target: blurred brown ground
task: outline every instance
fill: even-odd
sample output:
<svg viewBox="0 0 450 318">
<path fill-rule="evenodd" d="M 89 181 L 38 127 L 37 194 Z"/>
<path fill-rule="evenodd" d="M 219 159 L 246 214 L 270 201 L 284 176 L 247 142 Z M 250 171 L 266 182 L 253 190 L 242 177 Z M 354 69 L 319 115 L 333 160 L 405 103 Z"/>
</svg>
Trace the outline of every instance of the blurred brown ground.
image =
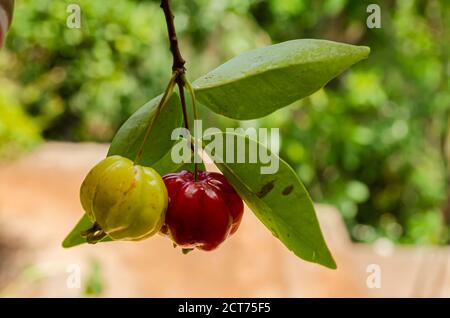
<svg viewBox="0 0 450 318">
<path fill-rule="evenodd" d="M 87 281 L 93 259 L 101 266 L 100 276 L 104 286 L 101 296 L 132 297 L 411 297 L 450 297 L 449 247 L 400 247 L 391 245 L 388 241 L 379 241 L 371 246 L 351 243 L 341 218 L 333 207 L 318 205 L 317 209 L 323 231 L 338 264 L 338 270 L 330 270 L 301 260 L 289 252 L 247 209 L 240 230 L 216 251 L 210 253 L 195 251 L 187 255 L 174 248 L 169 240 L 159 236 L 140 242 L 116 242 L 65 249 L 61 248 L 61 241 L 82 215 L 78 197 L 79 186 L 88 170 L 106 155 L 107 145 L 87 144 L 47 143 L 29 155 L 13 163 L 0 164 L 0 296 L 49 297 L 83 297 L 83 288 L 68 288 L 66 282 L 69 278 L 71 265 L 80 265 L 82 282 Z M 368 270 L 373 263 L 381 269 L 381 288 L 368 288 L 367 281 L 372 276 Z"/>
</svg>

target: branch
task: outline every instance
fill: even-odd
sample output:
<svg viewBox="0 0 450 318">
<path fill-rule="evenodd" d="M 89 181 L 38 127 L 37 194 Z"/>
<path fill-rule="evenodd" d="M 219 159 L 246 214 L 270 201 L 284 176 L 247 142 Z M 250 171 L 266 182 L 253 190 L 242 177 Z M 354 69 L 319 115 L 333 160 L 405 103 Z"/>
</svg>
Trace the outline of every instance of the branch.
<svg viewBox="0 0 450 318">
<path fill-rule="evenodd" d="M 170 0 L 161 0 L 160 6 L 164 12 L 168 33 L 170 45 L 170 50 L 173 56 L 173 60 L 172 71 L 175 77 L 175 81 L 178 87 L 179 91 L 183 114 L 185 128 L 191 133 L 189 127 L 189 119 L 187 109 L 184 87 L 186 83 L 185 76 L 186 68 L 184 67 L 185 61 L 181 54 L 178 43 L 178 41 L 174 23 L 174 16 L 171 10 L 170 4 Z M 195 181 L 197 181 L 197 174 L 198 166 L 196 162 L 194 162 L 194 173 Z M 191 141 L 191 149 L 195 159 L 195 148 Z M 195 107 L 195 103 L 193 103 L 193 107 Z M 195 115 L 197 110 L 194 110 Z"/>
<path fill-rule="evenodd" d="M 167 26 L 169 39 L 170 43 L 170 50 L 172 54 L 173 58 L 173 62 L 172 69 L 173 72 L 178 71 L 180 75 L 184 74 L 186 70 L 184 66 L 185 65 L 185 61 L 182 56 L 179 48 L 177 36 L 174 24 L 174 16 L 171 10 L 170 4 L 170 0 L 161 0 L 161 7 L 164 13 Z M 182 77 L 183 76 L 179 76 L 177 80 L 183 82 Z"/>
</svg>

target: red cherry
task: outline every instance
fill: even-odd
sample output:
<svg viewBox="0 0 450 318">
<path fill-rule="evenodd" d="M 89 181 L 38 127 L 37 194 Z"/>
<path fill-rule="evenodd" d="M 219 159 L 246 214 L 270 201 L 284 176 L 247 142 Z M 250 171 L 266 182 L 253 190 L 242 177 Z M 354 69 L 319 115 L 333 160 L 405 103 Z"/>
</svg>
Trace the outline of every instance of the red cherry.
<svg viewBox="0 0 450 318">
<path fill-rule="evenodd" d="M 209 172 L 199 172 L 196 182 L 193 173 L 185 171 L 169 174 L 163 177 L 169 196 L 169 203 L 163 228 L 161 232 L 170 236 L 175 243 L 183 248 L 197 248 L 203 250 L 213 250 L 238 229 L 243 213 L 243 201 L 221 173 Z"/>
</svg>

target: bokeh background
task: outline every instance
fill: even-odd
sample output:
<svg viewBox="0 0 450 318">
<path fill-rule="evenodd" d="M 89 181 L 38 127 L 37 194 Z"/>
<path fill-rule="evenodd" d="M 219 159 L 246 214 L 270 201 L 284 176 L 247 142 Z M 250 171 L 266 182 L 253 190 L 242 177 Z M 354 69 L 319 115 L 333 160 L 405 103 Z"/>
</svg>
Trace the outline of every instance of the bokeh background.
<svg viewBox="0 0 450 318">
<path fill-rule="evenodd" d="M 239 122 L 218 116 L 202 108 L 201 114 L 208 124 L 220 127 L 279 127 L 281 134 L 281 157 L 291 164 L 310 191 L 314 201 L 334 206 L 340 214 L 352 241 L 371 244 L 382 239 L 394 244 L 425 245 L 446 245 L 449 240 L 450 202 L 450 136 L 449 131 L 450 109 L 450 2 L 442 0 L 418 1 L 282 0 L 172 0 L 183 54 L 187 61 L 188 77 L 193 80 L 237 54 L 255 48 L 296 38 L 319 38 L 370 46 L 373 51 L 368 59 L 359 63 L 315 94 L 259 120 Z M 0 156 L 3 164 L 8 165 L 31 153 L 49 141 L 109 143 L 122 123 L 143 104 L 162 91 L 170 75 L 171 58 L 168 48 L 165 22 L 157 1 L 119 0 L 112 1 L 20 0 L 16 3 L 14 20 L 4 48 L 0 53 Z M 72 29 L 66 27 L 67 5 L 78 3 L 82 11 L 82 28 Z M 377 3 L 381 8 L 382 28 L 369 29 L 366 25 L 368 3 Z"/>
</svg>

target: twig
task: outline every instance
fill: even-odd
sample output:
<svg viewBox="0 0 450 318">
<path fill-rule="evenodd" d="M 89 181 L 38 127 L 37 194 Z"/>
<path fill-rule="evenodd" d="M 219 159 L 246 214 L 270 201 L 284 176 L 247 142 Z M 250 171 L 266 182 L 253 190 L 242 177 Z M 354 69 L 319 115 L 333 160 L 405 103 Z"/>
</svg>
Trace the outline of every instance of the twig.
<svg viewBox="0 0 450 318">
<path fill-rule="evenodd" d="M 184 120 L 184 125 L 187 130 L 192 137 L 189 127 L 189 120 L 186 103 L 184 88 L 186 84 L 185 76 L 186 70 L 185 65 L 185 61 L 181 54 L 179 47 L 178 40 L 174 23 L 174 16 L 171 10 L 170 0 L 161 0 L 160 6 L 164 13 L 167 26 L 168 34 L 170 45 L 170 50 L 172 54 L 173 58 L 172 70 L 174 74 L 176 74 L 175 82 L 177 83 L 179 91 L 183 114 Z M 193 154 L 194 160 L 194 175 L 196 181 L 197 179 L 197 174 L 198 166 L 195 160 L 195 148 L 191 141 L 191 149 Z M 194 107 L 194 115 L 196 116 L 197 112 Z"/>
<path fill-rule="evenodd" d="M 193 110 L 194 119 L 197 120 L 199 119 L 198 111 L 197 110 L 195 94 L 194 90 L 191 84 L 183 74 L 183 79 L 189 91 L 191 98 L 191 99 Z"/>
<path fill-rule="evenodd" d="M 141 158 L 144 149 L 149 137 L 157 118 L 158 118 L 162 108 L 166 103 L 168 99 L 172 94 L 175 82 L 178 76 L 178 71 L 175 71 L 172 76 L 168 84 L 162 97 L 157 106 L 155 115 L 152 118 L 150 115 L 150 120 L 147 126 L 144 136 L 143 140 L 134 160 L 134 163 L 138 164 Z"/>
<path fill-rule="evenodd" d="M 172 54 L 173 58 L 173 63 L 172 68 L 173 72 L 178 71 L 180 72 L 180 77 L 179 75 L 178 79 L 182 84 L 182 76 L 186 70 L 184 66 L 185 65 L 185 61 L 182 56 L 179 48 L 178 41 L 174 24 L 174 16 L 171 10 L 170 4 L 170 0 L 162 0 L 160 6 L 164 13 L 167 26 L 169 39 L 170 43 L 170 50 Z"/>
</svg>

